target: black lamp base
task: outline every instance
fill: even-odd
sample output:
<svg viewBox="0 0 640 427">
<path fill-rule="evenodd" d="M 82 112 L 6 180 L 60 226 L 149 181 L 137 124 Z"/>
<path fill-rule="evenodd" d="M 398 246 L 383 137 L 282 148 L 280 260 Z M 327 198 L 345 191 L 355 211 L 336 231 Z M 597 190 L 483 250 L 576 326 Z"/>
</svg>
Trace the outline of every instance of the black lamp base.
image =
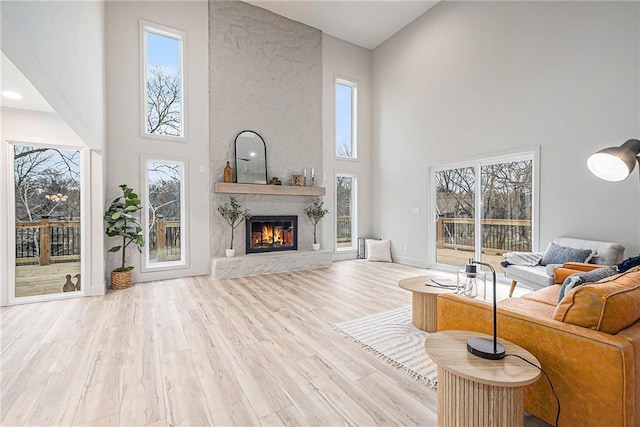
<svg viewBox="0 0 640 427">
<path fill-rule="evenodd" d="M 467 343 L 467 347 L 468 351 L 476 356 L 486 359 L 495 360 L 503 359 L 505 356 L 505 348 L 500 344 L 496 342 L 496 349 L 494 353 L 494 342 L 488 339 L 476 337 L 469 339 Z"/>
</svg>

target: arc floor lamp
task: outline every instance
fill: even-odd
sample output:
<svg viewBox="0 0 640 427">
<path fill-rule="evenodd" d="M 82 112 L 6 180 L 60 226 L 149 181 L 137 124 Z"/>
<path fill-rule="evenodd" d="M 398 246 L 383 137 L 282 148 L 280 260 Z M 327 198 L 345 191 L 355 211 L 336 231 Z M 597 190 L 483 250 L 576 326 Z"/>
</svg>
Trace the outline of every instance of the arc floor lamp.
<svg viewBox="0 0 640 427">
<path fill-rule="evenodd" d="M 640 140 L 634 139 L 628 139 L 625 143 L 618 147 L 611 147 L 605 148 L 593 154 L 588 158 L 587 163 L 589 170 L 598 177 L 604 180 L 617 182 L 625 179 L 630 175 L 634 168 L 636 163 L 640 164 Z"/>
</svg>

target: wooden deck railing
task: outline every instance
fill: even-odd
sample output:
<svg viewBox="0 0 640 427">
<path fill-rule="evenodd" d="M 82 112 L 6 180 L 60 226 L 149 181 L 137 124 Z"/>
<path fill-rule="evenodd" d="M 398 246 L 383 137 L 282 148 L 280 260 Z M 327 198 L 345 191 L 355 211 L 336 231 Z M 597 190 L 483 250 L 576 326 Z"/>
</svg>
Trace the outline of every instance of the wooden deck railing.
<svg viewBox="0 0 640 427">
<path fill-rule="evenodd" d="M 348 243 L 353 241 L 351 226 L 351 216 L 338 216 L 336 224 L 336 234 L 338 243 Z"/>
<path fill-rule="evenodd" d="M 78 261 L 81 253 L 80 226 L 80 221 L 53 221 L 48 218 L 44 218 L 38 221 L 28 222 L 16 222 L 16 255 L 17 263 L 22 264 L 38 263 L 44 266 L 53 262 Z"/>
<path fill-rule="evenodd" d="M 44 266 L 56 262 L 71 262 L 80 260 L 81 248 L 80 221 L 57 221 L 44 218 L 38 221 L 26 222 L 19 221 L 15 223 L 16 227 L 16 259 L 18 264 L 37 264 Z M 150 231 L 148 244 L 150 250 L 157 251 L 158 261 L 180 258 L 180 221 L 158 219 Z"/>
<path fill-rule="evenodd" d="M 531 251 L 532 246 L 531 231 L 531 220 L 489 219 L 483 219 L 482 224 L 482 247 L 484 253 L 499 254 L 510 251 Z M 475 220 L 471 218 L 453 218 L 439 217 L 437 224 L 437 249 L 453 248 L 473 251 L 475 246 Z"/>
<path fill-rule="evenodd" d="M 151 228 L 149 232 L 149 241 L 147 242 L 150 252 L 155 251 L 158 262 L 159 261 L 171 260 L 180 258 L 181 242 L 180 227 L 182 223 L 178 220 L 174 220 L 156 219 L 155 223 Z"/>
</svg>

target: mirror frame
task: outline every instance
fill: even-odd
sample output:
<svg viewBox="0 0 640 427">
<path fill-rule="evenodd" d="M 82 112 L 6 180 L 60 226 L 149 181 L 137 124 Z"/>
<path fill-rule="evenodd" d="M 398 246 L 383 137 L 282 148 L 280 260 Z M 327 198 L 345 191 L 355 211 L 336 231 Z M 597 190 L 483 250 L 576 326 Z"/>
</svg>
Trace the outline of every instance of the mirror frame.
<svg viewBox="0 0 640 427">
<path fill-rule="evenodd" d="M 250 130 L 243 130 L 237 134 L 234 140 L 234 157 L 235 163 L 236 183 L 255 184 L 259 185 L 262 184 L 268 184 L 267 162 L 266 145 L 264 140 L 261 135 L 254 131 Z M 258 182 L 250 182 L 240 181 L 238 173 L 238 153 L 237 146 L 239 137 L 246 132 L 252 133 L 258 137 L 263 144 L 264 158 L 264 182 L 256 183 Z"/>
</svg>

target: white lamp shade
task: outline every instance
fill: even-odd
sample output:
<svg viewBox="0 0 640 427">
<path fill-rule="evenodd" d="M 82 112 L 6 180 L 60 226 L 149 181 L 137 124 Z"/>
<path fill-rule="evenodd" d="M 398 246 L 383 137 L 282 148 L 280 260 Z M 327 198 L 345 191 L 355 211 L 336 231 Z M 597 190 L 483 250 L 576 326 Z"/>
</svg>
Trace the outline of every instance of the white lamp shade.
<svg viewBox="0 0 640 427">
<path fill-rule="evenodd" d="M 628 177 L 632 170 L 623 159 L 613 154 L 605 152 L 607 150 L 602 150 L 602 151 L 595 153 L 588 158 L 587 163 L 589 170 L 595 175 L 603 180 L 615 182 L 622 181 Z"/>
</svg>

